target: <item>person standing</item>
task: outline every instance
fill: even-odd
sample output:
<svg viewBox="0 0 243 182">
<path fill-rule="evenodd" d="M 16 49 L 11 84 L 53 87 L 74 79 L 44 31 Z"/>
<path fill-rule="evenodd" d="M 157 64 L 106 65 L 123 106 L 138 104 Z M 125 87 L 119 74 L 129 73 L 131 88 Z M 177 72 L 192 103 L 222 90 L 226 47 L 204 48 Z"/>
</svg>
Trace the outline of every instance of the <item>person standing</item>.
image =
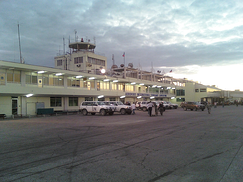
<svg viewBox="0 0 243 182">
<path fill-rule="evenodd" d="M 148 105 L 148 109 L 150 117 L 151 117 L 152 113 L 153 102 L 152 104 L 151 100 Z"/>
<path fill-rule="evenodd" d="M 135 113 L 136 106 L 134 101 L 132 105 L 131 106 L 133 116 Z"/>
<path fill-rule="evenodd" d="M 209 115 L 211 112 L 211 107 L 212 107 L 210 103 L 211 102 L 207 102 L 206 109 L 207 107 L 208 113 Z"/>
<path fill-rule="evenodd" d="M 151 114 L 152 116 L 156 116 L 156 103 L 152 102 L 153 106 L 152 104 L 152 110 Z"/>
<path fill-rule="evenodd" d="M 163 106 L 163 102 L 160 102 L 159 107 L 160 108 L 158 108 L 161 115 L 163 115 L 164 110 Z"/>
</svg>

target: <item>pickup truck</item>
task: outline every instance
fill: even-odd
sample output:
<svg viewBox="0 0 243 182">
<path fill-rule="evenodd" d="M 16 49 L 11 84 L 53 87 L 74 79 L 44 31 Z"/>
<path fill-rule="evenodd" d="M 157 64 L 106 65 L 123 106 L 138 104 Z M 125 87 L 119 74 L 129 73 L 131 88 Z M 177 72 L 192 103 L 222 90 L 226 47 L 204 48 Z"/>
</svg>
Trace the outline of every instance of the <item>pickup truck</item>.
<svg viewBox="0 0 243 182">
<path fill-rule="evenodd" d="M 182 105 L 181 106 L 185 111 L 189 109 L 192 111 L 194 110 L 195 111 L 200 110 L 204 111 L 205 107 L 204 105 L 197 102 L 186 102 Z"/>
</svg>

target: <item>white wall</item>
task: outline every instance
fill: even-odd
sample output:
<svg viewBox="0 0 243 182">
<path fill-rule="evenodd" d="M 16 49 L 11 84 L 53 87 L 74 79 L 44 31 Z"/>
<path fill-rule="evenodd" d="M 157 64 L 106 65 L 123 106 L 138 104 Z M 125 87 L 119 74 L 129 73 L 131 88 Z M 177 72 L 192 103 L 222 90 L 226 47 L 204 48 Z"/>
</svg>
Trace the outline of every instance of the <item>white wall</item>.
<svg viewBox="0 0 243 182">
<path fill-rule="evenodd" d="M 11 97 L 7 96 L 0 96 L 0 114 L 6 114 L 7 116 L 8 117 L 12 115 L 12 101 Z"/>
</svg>

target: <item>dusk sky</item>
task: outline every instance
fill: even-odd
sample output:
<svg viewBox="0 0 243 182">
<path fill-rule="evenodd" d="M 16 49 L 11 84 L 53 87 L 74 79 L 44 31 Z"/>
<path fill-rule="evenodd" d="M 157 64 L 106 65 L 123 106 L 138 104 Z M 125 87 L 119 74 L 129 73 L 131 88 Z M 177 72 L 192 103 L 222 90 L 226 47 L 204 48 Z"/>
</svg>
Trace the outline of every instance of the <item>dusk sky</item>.
<svg viewBox="0 0 243 182">
<path fill-rule="evenodd" d="M 128 63 L 133 63 L 134 67 L 149 71 L 153 68 L 154 72 L 161 71 L 175 78 L 186 78 L 207 85 L 215 85 L 221 89 L 230 90 L 240 89 L 243 92 L 243 85 L 241 80 L 243 67 L 243 0 L 237 0 L 121 0 L 75 0 L 71 1 L 63 0 L 0 0 L 0 60 L 20 62 L 19 56 L 18 25 L 19 22 L 21 41 L 21 52 L 26 64 L 54 67 L 54 58 L 59 52 L 63 54 L 63 36 L 65 39 L 65 51 L 69 51 L 68 46 L 68 41 L 69 37 L 73 43 L 76 29 L 78 40 L 82 38 L 86 40 L 90 39 L 91 43 L 96 43 L 96 52 L 103 54 L 107 57 L 108 65 L 109 69 L 112 65 L 112 54 L 114 54 L 115 62 L 118 66 L 124 62 L 122 55 L 125 51 L 126 67 Z M 173 73 L 169 73 L 171 69 Z"/>
</svg>

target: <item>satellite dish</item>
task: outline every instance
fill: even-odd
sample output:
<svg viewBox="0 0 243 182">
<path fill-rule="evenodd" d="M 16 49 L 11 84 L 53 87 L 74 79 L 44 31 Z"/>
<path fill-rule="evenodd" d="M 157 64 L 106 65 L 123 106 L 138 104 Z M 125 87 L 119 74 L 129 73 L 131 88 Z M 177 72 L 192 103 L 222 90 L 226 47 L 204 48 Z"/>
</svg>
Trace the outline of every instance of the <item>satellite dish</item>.
<svg viewBox="0 0 243 182">
<path fill-rule="evenodd" d="M 132 68 L 133 68 L 133 63 L 129 63 L 128 66 Z"/>
<path fill-rule="evenodd" d="M 124 64 L 121 64 L 120 67 L 124 67 Z"/>
<path fill-rule="evenodd" d="M 113 66 L 110 68 L 114 69 L 119 67 L 116 65 L 111 65 Z"/>
</svg>

